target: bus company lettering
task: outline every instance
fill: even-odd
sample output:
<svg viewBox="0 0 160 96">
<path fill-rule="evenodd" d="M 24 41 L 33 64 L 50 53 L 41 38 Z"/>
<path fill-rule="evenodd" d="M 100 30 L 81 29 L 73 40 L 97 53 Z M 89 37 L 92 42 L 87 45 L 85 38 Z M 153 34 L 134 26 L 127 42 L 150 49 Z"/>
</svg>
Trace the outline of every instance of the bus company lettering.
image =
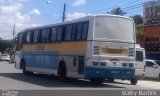
<svg viewBox="0 0 160 96">
<path fill-rule="evenodd" d="M 43 45 L 37 45 L 36 48 L 38 50 L 45 50 L 45 46 Z"/>
<path fill-rule="evenodd" d="M 149 25 L 158 24 L 160 23 L 160 18 L 155 18 L 153 19 L 148 19 L 146 23 L 145 24 L 145 25 Z"/>
</svg>

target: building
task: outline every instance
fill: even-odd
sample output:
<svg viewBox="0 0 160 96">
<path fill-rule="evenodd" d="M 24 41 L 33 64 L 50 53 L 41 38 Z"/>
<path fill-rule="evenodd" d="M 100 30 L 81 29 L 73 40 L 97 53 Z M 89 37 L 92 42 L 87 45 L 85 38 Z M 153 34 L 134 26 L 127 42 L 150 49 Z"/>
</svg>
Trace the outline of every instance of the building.
<svg viewBox="0 0 160 96">
<path fill-rule="evenodd" d="M 151 1 L 144 4 L 144 10 L 143 21 L 144 25 L 143 23 L 144 40 L 144 47 L 146 51 L 146 58 L 153 59 L 155 59 L 160 60 L 160 0 L 153 0 L 155 1 Z"/>
</svg>

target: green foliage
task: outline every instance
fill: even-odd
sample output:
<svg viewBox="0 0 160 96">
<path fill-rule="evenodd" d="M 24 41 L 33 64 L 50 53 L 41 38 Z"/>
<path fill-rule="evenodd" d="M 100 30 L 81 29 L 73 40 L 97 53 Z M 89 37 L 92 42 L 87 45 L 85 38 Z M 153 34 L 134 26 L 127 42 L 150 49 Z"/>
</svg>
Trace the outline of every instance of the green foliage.
<svg viewBox="0 0 160 96">
<path fill-rule="evenodd" d="M 136 26 L 135 29 L 137 35 L 143 35 L 143 33 L 142 26 Z"/>
<path fill-rule="evenodd" d="M 130 17 L 134 20 L 136 28 L 136 30 L 135 28 L 136 34 L 142 35 L 143 33 L 141 24 L 142 26 L 143 22 L 143 17 L 140 15 L 135 15 Z"/>
<path fill-rule="evenodd" d="M 120 7 L 116 7 L 118 8 L 114 8 L 111 12 L 108 12 L 108 13 L 116 15 L 123 15 L 127 14 L 127 13 L 123 11 Z"/>
<path fill-rule="evenodd" d="M 0 39 L 0 52 L 3 53 L 6 51 L 10 51 L 8 50 L 12 48 L 12 44 L 11 40 L 4 40 Z"/>
<path fill-rule="evenodd" d="M 135 15 L 130 17 L 135 21 L 135 24 L 136 26 L 143 23 L 143 17 L 140 15 Z"/>
</svg>

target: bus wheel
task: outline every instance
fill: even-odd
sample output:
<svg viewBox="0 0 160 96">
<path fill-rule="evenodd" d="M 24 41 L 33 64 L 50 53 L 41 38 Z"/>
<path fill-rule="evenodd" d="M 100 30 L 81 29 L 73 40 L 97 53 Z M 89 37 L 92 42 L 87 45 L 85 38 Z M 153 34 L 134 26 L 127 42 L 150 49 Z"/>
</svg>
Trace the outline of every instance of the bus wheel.
<svg viewBox="0 0 160 96">
<path fill-rule="evenodd" d="M 138 81 L 137 79 L 131 79 L 130 81 L 132 85 L 136 85 Z"/>
<path fill-rule="evenodd" d="M 26 71 L 26 66 L 24 61 L 21 62 L 23 67 L 22 68 L 22 69 L 24 75 L 30 75 L 34 73 L 32 72 Z"/>
<path fill-rule="evenodd" d="M 107 81 L 111 83 L 114 83 L 114 79 L 112 78 L 108 78 Z"/>
<path fill-rule="evenodd" d="M 58 75 L 60 79 L 61 80 L 65 80 L 66 79 L 66 75 L 67 71 L 66 70 L 66 66 L 64 62 L 62 62 L 59 64 L 58 71 Z"/>
<path fill-rule="evenodd" d="M 94 84 L 101 84 L 106 80 L 103 78 L 91 78 L 90 81 Z"/>
</svg>

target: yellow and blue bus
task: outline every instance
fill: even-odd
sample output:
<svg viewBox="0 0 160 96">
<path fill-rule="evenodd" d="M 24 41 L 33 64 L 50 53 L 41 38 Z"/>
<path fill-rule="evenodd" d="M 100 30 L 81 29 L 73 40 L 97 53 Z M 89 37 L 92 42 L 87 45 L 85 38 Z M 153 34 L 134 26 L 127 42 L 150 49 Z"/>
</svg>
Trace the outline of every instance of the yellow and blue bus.
<svg viewBox="0 0 160 96">
<path fill-rule="evenodd" d="M 132 85 L 137 83 L 137 79 L 135 75 L 135 42 L 134 21 L 127 17 L 111 15 L 101 15 L 91 15 L 87 16 L 77 19 L 60 23 L 52 24 L 38 27 L 28 28 L 20 32 L 17 37 L 16 56 L 16 68 L 22 69 L 24 74 L 32 73 L 36 72 L 46 74 L 54 74 L 60 77 L 61 79 L 68 78 L 88 79 L 94 83 L 103 83 L 105 79 L 112 80 L 117 79 L 130 80 Z"/>
</svg>

